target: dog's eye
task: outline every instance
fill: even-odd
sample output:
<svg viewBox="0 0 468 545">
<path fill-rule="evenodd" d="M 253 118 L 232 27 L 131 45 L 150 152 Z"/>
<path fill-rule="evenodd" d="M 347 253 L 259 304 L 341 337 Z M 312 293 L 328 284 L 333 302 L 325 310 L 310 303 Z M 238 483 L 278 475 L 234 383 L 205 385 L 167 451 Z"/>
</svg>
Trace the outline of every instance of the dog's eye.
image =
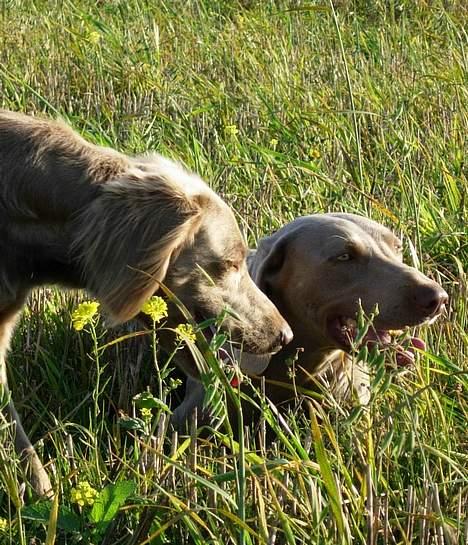
<svg viewBox="0 0 468 545">
<path fill-rule="evenodd" d="M 345 262 L 345 261 L 349 261 L 352 259 L 352 255 L 350 253 L 346 252 L 346 253 L 341 254 L 336 257 L 336 261 Z"/>
</svg>

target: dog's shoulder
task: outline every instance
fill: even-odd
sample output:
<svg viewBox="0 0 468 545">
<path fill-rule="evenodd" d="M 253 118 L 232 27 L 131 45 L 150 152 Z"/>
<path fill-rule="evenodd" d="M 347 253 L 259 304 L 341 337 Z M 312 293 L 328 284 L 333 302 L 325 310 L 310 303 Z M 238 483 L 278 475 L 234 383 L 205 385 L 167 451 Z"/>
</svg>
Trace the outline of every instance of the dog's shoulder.
<svg viewBox="0 0 468 545">
<path fill-rule="evenodd" d="M 126 156 L 116 151 L 95 145 L 87 141 L 62 120 L 52 120 L 29 116 L 15 112 L 0 110 L 0 182 L 1 206 L 11 218 L 28 218 L 35 221 L 62 221 L 92 201 L 99 190 L 99 185 L 122 175 L 128 168 L 129 161 Z"/>
</svg>

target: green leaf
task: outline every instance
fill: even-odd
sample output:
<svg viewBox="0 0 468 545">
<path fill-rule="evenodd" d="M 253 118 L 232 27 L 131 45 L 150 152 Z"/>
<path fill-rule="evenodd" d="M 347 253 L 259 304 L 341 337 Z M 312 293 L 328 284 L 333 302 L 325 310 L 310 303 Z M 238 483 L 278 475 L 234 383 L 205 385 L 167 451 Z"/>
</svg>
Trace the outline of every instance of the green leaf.
<svg viewBox="0 0 468 545">
<path fill-rule="evenodd" d="M 149 392 L 143 392 L 133 397 L 133 400 L 137 408 L 142 409 L 140 408 L 145 408 L 149 409 L 154 408 L 161 409 L 166 412 L 171 413 L 170 408 L 163 402 L 159 399 L 155 397 Z"/>
<path fill-rule="evenodd" d="M 23 507 L 21 511 L 22 518 L 35 521 L 44 524 L 48 524 L 52 507 L 52 502 L 48 501 L 44 501 L 36 504 Z M 60 505 L 58 515 L 57 527 L 63 530 L 71 532 L 77 532 L 81 531 L 81 518 L 68 508 Z"/>
<path fill-rule="evenodd" d="M 120 508 L 130 495 L 134 493 L 136 485 L 133 481 L 120 481 L 115 484 L 107 485 L 100 493 L 96 499 L 89 516 L 89 520 L 96 525 L 96 529 L 98 533 L 102 533 L 115 516 Z"/>
<path fill-rule="evenodd" d="M 132 430 L 145 431 L 146 429 L 145 423 L 142 419 L 129 417 L 128 414 L 120 417 L 118 421 L 121 428 L 128 430 Z"/>
</svg>

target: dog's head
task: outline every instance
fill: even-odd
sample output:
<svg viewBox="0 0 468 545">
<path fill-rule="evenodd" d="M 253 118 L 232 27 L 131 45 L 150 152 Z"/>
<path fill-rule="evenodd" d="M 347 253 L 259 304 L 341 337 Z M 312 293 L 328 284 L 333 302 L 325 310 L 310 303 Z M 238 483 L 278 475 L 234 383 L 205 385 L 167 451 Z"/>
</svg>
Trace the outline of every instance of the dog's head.
<svg viewBox="0 0 468 545">
<path fill-rule="evenodd" d="M 349 352 L 356 334 L 356 318 L 360 305 L 366 314 L 370 314 L 377 305 L 379 312 L 365 340 L 385 344 L 389 338 L 389 331 L 433 321 L 443 312 L 448 297 L 445 291 L 436 283 L 414 268 L 402 263 L 401 242 L 388 228 L 363 217 L 350 214 L 319 214 L 299 218 L 260 242 L 258 250 L 250 262 L 251 273 L 257 285 L 268 295 L 291 325 L 294 335 L 294 346 L 303 348 L 306 355 L 338 348 Z"/>
<path fill-rule="evenodd" d="M 230 339 L 245 351 L 252 354 L 274 354 L 292 339 L 291 329 L 267 297 L 254 283 L 248 271 L 246 260 L 248 250 L 232 212 L 218 196 L 211 193 L 205 197 L 200 223 L 191 244 L 184 246 L 173 261 L 166 275 L 165 284 L 181 300 L 198 322 L 215 317 L 225 310 L 222 328 L 229 332 Z"/>
<path fill-rule="evenodd" d="M 247 249 L 231 209 L 202 180 L 171 161 L 155 155 L 144 158 L 135 158 L 123 175 L 100 186 L 94 201 L 78 218 L 79 225 L 75 230 L 79 234 L 72 247 L 80 259 L 86 286 L 101 300 L 115 322 L 123 322 L 135 316 L 145 301 L 158 290 L 162 283 L 177 296 L 196 319 L 215 318 L 227 309 L 227 316 L 222 325 L 250 353 L 272 353 L 277 351 L 292 338 L 291 330 L 272 303 L 255 285 L 248 273 L 246 265 Z"/>
</svg>

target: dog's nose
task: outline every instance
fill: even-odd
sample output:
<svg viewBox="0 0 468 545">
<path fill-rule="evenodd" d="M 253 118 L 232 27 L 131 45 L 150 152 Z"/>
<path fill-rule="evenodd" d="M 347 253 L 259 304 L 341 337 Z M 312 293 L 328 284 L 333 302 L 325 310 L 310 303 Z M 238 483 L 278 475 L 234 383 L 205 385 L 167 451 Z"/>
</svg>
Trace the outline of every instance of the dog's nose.
<svg viewBox="0 0 468 545">
<path fill-rule="evenodd" d="M 284 346 L 288 344 L 292 341 L 293 337 L 293 333 L 288 324 L 287 326 L 283 328 L 280 334 L 280 340 L 281 346 Z"/>
<path fill-rule="evenodd" d="M 417 306 L 424 314 L 424 316 L 431 317 L 440 313 L 445 305 L 448 301 L 448 295 L 445 290 L 436 284 L 432 285 L 425 285 L 418 288 L 414 295 L 414 301 Z"/>
</svg>

